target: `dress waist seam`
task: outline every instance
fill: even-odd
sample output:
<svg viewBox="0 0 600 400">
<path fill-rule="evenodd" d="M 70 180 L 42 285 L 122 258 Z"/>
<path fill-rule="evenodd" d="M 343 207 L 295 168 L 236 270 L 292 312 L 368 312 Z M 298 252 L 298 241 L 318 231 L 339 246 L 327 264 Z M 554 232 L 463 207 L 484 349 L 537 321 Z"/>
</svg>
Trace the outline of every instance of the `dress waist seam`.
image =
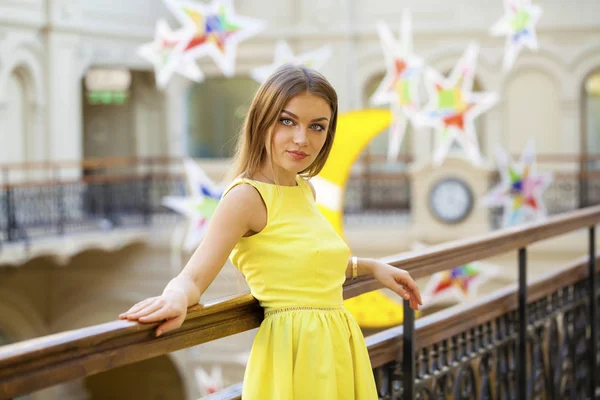
<svg viewBox="0 0 600 400">
<path fill-rule="evenodd" d="M 344 309 L 343 305 L 338 306 L 321 307 L 315 306 L 295 306 L 285 307 L 274 309 L 265 310 L 264 318 L 266 318 L 273 315 L 286 312 L 299 311 L 339 311 Z"/>
</svg>

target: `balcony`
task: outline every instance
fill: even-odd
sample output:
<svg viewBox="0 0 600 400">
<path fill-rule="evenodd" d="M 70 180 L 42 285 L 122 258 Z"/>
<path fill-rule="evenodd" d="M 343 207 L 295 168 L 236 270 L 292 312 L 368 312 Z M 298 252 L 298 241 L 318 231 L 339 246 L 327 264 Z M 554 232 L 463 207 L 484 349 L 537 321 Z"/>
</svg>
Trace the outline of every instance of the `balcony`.
<svg viewBox="0 0 600 400">
<path fill-rule="evenodd" d="M 591 207 L 552 217 L 544 222 L 495 231 L 478 237 L 434 246 L 424 250 L 387 257 L 385 261 L 410 272 L 413 277 L 419 278 L 460 265 L 507 252 L 513 252 L 519 273 L 518 284 L 487 295 L 473 303 L 455 306 L 416 320 L 408 305 L 404 305 L 404 325 L 382 331 L 366 338 L 380 399 L 448 398 L 461 399 L 545 398 L 550 399 L 600 397 L 600 335 L 598 329 L 600 298 L 597 282 L 598 271 L 595 226 L 600 220 L 600 207 Z M 249 293 L 241 295 L 191 307 L 182 328 L 157 338 L 153 334 L 154 325 L 140 325 L 134 322 L 118 321 L 16 343 L 0 347 L 0 398 L 8 399 L 54 385 L 225 337 L 259 327 L 264 313 Z M 536 279 L 527 279 L 528 267 L 527 249 L 533 244 L 580 230 L 587 230 L 589 240 L 587 254 Z M 344 296 L 348 298 L 379 288 L 375 280 L 361 279 L 345 285 Z M 241 383 L 211 397 L 222 399 L 240 399 Z"/>
</svg>

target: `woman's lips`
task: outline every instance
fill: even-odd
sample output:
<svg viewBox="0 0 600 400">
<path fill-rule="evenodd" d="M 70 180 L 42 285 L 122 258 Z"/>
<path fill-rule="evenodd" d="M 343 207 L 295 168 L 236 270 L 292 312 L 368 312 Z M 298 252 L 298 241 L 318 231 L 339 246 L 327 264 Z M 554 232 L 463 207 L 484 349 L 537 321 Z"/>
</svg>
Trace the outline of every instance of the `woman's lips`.
<svg viewBox="0 0 600 400">
<path fill-rule="evenodd" d="M 293 151 L 287 151 L 287 152 L 293 159 L 297 160 L 301 160 L 307 157 L 309 155 L 303 152 Z"/>
</svg>

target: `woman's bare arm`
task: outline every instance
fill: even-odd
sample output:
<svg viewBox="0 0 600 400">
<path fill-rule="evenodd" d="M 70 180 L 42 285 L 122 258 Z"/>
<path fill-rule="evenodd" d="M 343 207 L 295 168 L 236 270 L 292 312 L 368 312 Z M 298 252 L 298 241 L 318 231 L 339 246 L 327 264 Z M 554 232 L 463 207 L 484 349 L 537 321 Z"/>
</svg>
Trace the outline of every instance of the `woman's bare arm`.
<svg viewBox="0 0 600 400">
<path fill-rule="evenodd" d="M 260 195 L 256 189 L 249 185 L 237 185 L 221 200 L 210 222 L 203 240 L 181 272 L 167 284 L 161 296 L 150 298 L 136 304 L 126 312 L 120 315 L 121 319 L 138 320 L 145 323 L 167 320 L 156 329 L 157 335 L 179 327 L 185 318 L 187 307 L 198 303 L 202 295 L 213 281 L 225 263 L 234 246 L 244 235 L 261 231 L 266 226 L 267 218 L 267 211 Z"/>
</svg>

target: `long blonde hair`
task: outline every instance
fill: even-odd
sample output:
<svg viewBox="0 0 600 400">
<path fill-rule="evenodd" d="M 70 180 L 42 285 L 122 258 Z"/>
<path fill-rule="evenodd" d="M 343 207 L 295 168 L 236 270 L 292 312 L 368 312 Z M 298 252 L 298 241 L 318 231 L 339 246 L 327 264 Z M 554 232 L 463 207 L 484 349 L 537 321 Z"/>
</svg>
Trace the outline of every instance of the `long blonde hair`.
<svg viewBox="0 0 600 400">
<path fill-rule="evenodd" d="M 254 97 L 245 120 L 237 142 L 234 166 L 232 173 L 233 177 L 241 176 L 249 177 L 259 170 L 267 155 L 266 143 L 271 144 L 272 132 L 283 108 L 288 101 L 295 96 L 304 93 L 309 93 L 323 98 L 330 106 L 332 115 L 324 145 L 314 162 L 304 170 L 299 173 L 309 178 L 318 174 L 324 166 L 333 144 L 337 125 L 338 105 L 337 94 L 331 85 L 324 76 L 315 70 L 306 67 L 286 64 L 277 69 L 260 87 Z"/>
</svg>

